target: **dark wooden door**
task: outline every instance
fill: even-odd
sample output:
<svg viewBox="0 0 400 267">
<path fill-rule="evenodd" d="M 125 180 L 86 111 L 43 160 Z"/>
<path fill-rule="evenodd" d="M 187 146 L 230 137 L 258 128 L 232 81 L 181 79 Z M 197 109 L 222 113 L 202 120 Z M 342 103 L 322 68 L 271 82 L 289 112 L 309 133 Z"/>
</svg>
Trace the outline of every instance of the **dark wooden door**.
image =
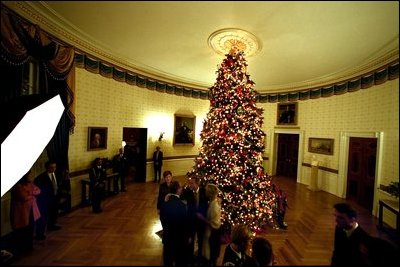
<svg viewBox="0 0 400 267">
<path fill-rule="evenodd" d="M 299 140 L 299 134 L 280 134 L 278 135 L 277 170 L 277 175 L 281 175 L 284 176 L 297 178 L 297 171 Z"/>
<path fill-rule="evenodd" d="M 365 138 L 351 137 L 349 141 L 349 145 L 347 187 L 347 199 L 353 200 L 360 205 L 372 211 L 373 203 L 375 179 L 376 158 L 377 142 L 377 138 Z"/>
<path fill-rule="evenodd" d="M 128 164 L 128 176 L 131 177 L 134 182 L 146 182 L 146 163 L 147 141 L 147 128 L 133 128 L 123 127 L 123 141 L 127 142 L 124 149 L 124 153 L 127 158 Z"/>
</svg>

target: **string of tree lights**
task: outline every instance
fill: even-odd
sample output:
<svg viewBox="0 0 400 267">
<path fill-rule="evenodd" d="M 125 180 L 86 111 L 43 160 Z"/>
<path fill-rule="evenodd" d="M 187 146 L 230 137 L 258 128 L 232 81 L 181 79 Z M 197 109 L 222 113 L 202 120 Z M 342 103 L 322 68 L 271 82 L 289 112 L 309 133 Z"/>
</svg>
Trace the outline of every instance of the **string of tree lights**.
<svg viewBox="0 0 400 267">
<path fill-rule="evenodd" d="M 262 166 L 262 155 L 265 149 L 264 142 L 265 134 L 262 129 L 263 119 L 262 114 L 264 109 L 256 107 L 256 93 L 254 89 L 254 83 L 247 72 L 247 64 L 243 51 L 233 48 L 226 56 L 222 63 L 218 68 L 216 82 L 210 89 L 210 109 L 205 118 L 200 136 L 202 143 L 193 168 L 187 176 L 198 178 L 203 185 L 210 183 L 217 185 L 221 192 L 222 198 L 221 209 L 223 223 L 229 223 L 229 225 L 246 224 L 255 232 L 260 231 L 267 225 L 271 225 L 273 218 L 273 206 L 275 202 L 275 196 L 271 187 L 271 177 L 266 174 Z"/>
</svg>

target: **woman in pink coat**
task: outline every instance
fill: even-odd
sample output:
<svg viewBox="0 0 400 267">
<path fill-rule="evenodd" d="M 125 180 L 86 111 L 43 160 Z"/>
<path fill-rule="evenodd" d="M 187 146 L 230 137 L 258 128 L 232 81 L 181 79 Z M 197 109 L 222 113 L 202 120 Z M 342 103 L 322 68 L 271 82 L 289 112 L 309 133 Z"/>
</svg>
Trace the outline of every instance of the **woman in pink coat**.
<svg viewBox="0 0 400 267">
<path fill-rule="evenodd" d="M 35 221 L 40 217 L 40 212 L 37 205 L 36 196 L 40 194 L 40 190 L 33 182 L 33 176 L 31 170 L 22 177 L 12 189 L 11 202 L 11 210 L 10 208 L 11 216 L 11 224 L 13 231 L 13 238 L 15 249 L 19 252 L 26 252 L 33 249 L 33 237 Z"/>
</svg>

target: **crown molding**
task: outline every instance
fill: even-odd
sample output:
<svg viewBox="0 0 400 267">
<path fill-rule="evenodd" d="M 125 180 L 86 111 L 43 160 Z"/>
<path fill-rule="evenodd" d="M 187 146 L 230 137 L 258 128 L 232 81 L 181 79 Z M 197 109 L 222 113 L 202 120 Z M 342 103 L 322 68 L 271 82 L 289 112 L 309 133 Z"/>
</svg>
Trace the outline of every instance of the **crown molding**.
<svg viewBox="0 0 400 267">
<path fill-rule="evenodd" d="M 378 57 L 371 59 L 367 62 L 357 67 L 336 72 L 332 74 L 320 78 L 293 84 L 289 84 L 280 86 L 273 86 L 265 88 L 259 89 L 258 87 L 257 91 L 261 93 L 282 93 L 295 92 L 307 89 L 326 87 L 335 84 L 341 83 L 364 76 L 387 66 L 399 60 L 399 51 L 398 47 L 393 49 Z M 398 43 L 398 37 L 397 40 Z"/>
</svg>

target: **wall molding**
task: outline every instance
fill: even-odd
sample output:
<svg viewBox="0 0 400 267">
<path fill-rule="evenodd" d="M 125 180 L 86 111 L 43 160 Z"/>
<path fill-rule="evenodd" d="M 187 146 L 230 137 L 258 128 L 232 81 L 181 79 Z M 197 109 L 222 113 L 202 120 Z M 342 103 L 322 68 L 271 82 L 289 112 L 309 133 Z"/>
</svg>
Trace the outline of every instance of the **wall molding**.
<svg viewBox="0 0 400 267">
<path fill-rule="evenodd" d="M 336 174 L 338 174 L 338 170 L 329 168 L 322 166 L 318 166 L 318 169 L 321 170 L 329 172 Z M 304 162 L 303 161 L 302 166 L 309 167 L 311 168 L 311 164 L 310 163 L 306 163 Z"/>
</svg>

